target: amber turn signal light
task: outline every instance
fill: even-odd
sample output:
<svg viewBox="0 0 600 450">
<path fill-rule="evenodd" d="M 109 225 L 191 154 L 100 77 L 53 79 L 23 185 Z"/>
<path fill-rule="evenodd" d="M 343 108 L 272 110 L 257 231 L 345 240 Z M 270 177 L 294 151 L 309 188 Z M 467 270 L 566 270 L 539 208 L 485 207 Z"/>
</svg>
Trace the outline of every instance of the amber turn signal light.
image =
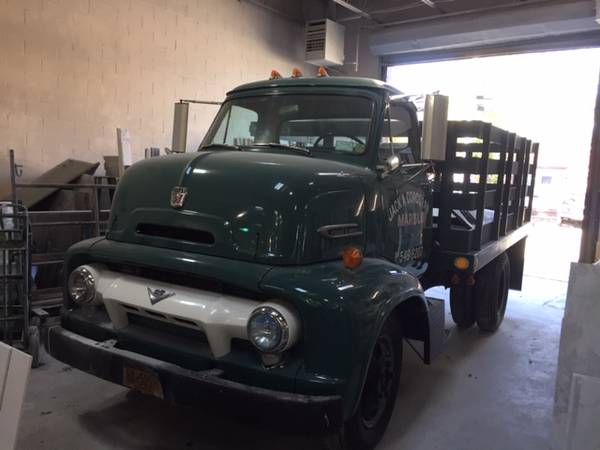
<svg viewBox="0 0 600 450">
<path fill-rule="evenodd" d="M 276 70 L 272 70 L 270 76 L 269 80 L 278 79 L 282 78 L 281 74 Z"/>
<path fill-rule="evenodd" d="M 470 264 L 469 260 L 467 258 L 463 257 L 458 257 L 454 259 L 454 267 L 460 270 L 465 270 L 469 268 Z"/>
<path fill-rule="evenodd" d="M 294 67 L 292 71 L 292 76 L 293 78 L 302 77 L 303 75 L 300 69 L 296 67 Z"/>
<path fill-rule="evenodd" d="M 362 263 L 363 259 L 363 253 L 359 248 L 355 247 L 349 247 L 343 250 L 342 255 L 343 263 L 346 268 L 353 269 L 357 267 Z"/>
</svg>

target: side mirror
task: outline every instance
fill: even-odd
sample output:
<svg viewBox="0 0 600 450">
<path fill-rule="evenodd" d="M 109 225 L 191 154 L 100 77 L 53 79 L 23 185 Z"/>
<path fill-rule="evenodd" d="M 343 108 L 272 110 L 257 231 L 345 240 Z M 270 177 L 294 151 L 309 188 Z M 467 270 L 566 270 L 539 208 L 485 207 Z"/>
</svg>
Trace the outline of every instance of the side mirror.
<svg viewBox="0 0 600 450">
<path fill-rule="evenodd" d="M 185 152 L 187 144 L 188 121 L 189 103 L 184 102 L 180 102 L 174 104 L 174 119 L 171 151 L 176 153 Z"/>
<path fill-rule="evenodd" d="M 393 155 L 395 156 L 390 156 L 385 162 L 385 171 L 387 172 L 391 172 L 399 168 L 400 166 L 400 160 L 397 156 Z"/>
<path fill-rule="evenodd" d="M 383 178 L 389 173 L 394 171 L 399 168 L 401 164 L 399 157 L 394 155 L 387 158 L 383 164 L 376 167 L 379 172 L 381 178 Z"/>
<path fill-rule="evenodd" d="M 441 95 L 427 95 L 425 104 L 422 131 L 422 145 L 421 160 L 431 160 L 444 161 L 446 158 L 446 143 L 447 137 L 448 115 L 449 97 Z"/>
</svg>

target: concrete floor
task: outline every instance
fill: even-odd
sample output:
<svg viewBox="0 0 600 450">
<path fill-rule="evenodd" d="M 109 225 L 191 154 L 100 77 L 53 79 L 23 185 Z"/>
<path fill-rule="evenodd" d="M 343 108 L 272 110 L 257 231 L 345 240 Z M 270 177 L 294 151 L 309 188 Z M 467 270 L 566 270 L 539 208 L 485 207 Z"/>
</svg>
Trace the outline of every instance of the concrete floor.
<svg viewBox="0 0 600 450">
<path fill-rule="evenodd" d="M 580 230 L 537 224 L 528 243 L 526 274 L 522 292 L 511 291 L 506 318 L 500 330 L 495 335 L 481 335 L 475 327 L 463 333 L 453 328 L 446 352 L 430 366 L 424 366 L 405 345 L 405 360 L 397 405 L 387 432 L 378 449 L 385 450 L 506 450 L 534 450 L 549 449 L 559 338 L 567 287 L 568 261 L 576 259 Z M 68 367 L 46 356 L 44 365 L 32 372 L 25 402 L 17 448 L 21 450 L 67 448 L 93 450 L 108 449 L 162 450 L 171 449 L 247 449 L 276 450 L 337 449 L 337 441 L 299 432 L 282 432 L 227 417 L 214 416 L 208 412 L 175 407 L 131 392 Z M 427 294 L 441 298 L 447 298 L 447 291 L 435 289 Z M 448 313 L 448 327 L 452 327 Z"/>
<path fill-rule="evenodd" d="M 430 366 L 424 366 L 407 347 L 398 402 L 386 435 L 378 448 L 422 450 L 449 449 L 464 450 L 547 449 L 550 432 L 559 335 L 566 289 L 565 282 L 528 277 L 524 286 L 528 296 L 512 291 L 505 321 L 499 332 L 490 336 L 481 335 L 475 327 L 463 333 L 453 329 L 446 353 Z M 83 448 L 87 450 L 106 449 L 231 449 L 235 448 L 273 450 L 288 449 L 336 449 L 335 440 L 313 437 L 308 433 L 290 432 L 280 433 L 231 418 L 211 416 L 208 412 L 176 407 L 136 394 L 73 369 L 46 356 L 44 365 L 32 372 L 25 402 L 17 448 L 21 450 Z M 442 297 L 446 291 L 438 289 L 430 293 Z"/>
</svg>

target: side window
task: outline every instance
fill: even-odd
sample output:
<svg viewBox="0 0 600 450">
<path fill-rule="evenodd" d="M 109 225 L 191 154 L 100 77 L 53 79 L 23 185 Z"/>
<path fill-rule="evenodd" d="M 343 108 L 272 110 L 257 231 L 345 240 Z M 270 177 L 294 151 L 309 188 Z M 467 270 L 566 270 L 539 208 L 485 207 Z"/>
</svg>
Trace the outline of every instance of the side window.
<svg viewBox="0 0 600 450">
<path fill-rule="evenodd" d="M 399 157 L 402 163 L 411 163 L 415 162 L 415 156 L 410 146 L 410 136 L 413 131 L 412 129 L 414 125 L 409 112 L 404 106 L 396 103 L 391 103 L 387 109 L 386 114 L 386 124 L 382 136 L 379 152 L 379 158 L 382 162 L 394 155 Z"/>
<path fill-rule="evenodd" d="M 232 105 L 219 127 L 213 139 L 213 143 L 219 143 L 233 145 L 247 145 L 254 142 L 253 132 L 258 118 L 257 112 L 250 109 L 241 107 L 236 105 Z"/>
</svg>

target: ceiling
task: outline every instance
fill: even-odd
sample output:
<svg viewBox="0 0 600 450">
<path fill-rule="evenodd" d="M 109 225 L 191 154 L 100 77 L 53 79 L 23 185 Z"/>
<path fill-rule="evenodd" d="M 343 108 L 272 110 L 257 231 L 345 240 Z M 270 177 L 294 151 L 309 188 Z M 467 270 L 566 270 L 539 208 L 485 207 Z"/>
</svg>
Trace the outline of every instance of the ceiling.
<svg viewBox="0 0 600 450">
<path fill-rule="evenodd" d="M 503 6 L 508 7 L 512 6 L 517 7 L 527 3 L 545 3 L 553 0 L 293 0 L 244 0 L 270 10 L 275 13 L 300 23 L 304 23 L 309 20 L 328 17 L 347 25 L 356 23 L 365 28 L 378 28 L 392 25 L 402 22 L 476 10 L 484 10 Z M 568 4 L 570 0 L 564 0 Z"/>
<path fill-rule="evenodd" d="M 365 12 L 370 18 L 357 14 L 338 4 L 336 7 L 337 21 L 348 22 L 359 20 L 365 25 L 381 26 L 390 25 L 394 23 L 437 16 L 446 14 L 459 13 L 474 10 L 482 10 L 500 6 L 517 5 L 528 2 L 524 0 L 406 0 L 349 0 L 345 2 Z"/>
<path fill-rule="evenodd" d="M 293 0 L 243 0 L 265 8 L 300 24 L 326 17 L 344 25 L 350 35 L 360 33 L 369 36 L 369 49 L 373 55 L 381 56 L 383 65 L 429 60 L 532 51 L 538 51 L 591 46 L 600 46 L 600 27 L 596 20 L 595 0 Z"/>
</svg>

